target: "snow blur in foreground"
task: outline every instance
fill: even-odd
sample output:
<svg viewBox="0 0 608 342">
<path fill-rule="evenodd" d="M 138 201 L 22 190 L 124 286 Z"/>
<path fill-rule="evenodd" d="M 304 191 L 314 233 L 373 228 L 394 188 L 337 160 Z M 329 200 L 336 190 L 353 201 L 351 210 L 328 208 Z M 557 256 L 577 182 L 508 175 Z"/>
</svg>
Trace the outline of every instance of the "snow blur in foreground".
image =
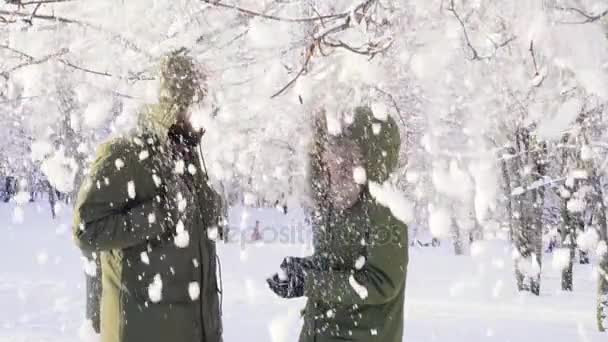
<svg viewBox="0 0 608 342">
<path fill-rule="evenodd" d="M 446 341 L 457 342 L 486 341 L 521 341 L 544 340 L 555 342 L 603 342 L 606 337 L 595 333 L 593 310 L 595 298 L 595 280 L 592 266 L 575 264 L 575 292 L 566 294 L 559 292 L 559 270 L 549 266 L 543 270 L 544 282 L 540 298 L 517 294 L 514 288 L 510 250 L 502 241 L 483 241 L 474 243 L 470 256 L 454 257 L 448 243 L 443 243 L 441 248 L 411 248 L 406 299 L 405 341 Z M 6 244 L 0 251 L 0 303 L 0 342 L 38 341 L 53 342 L 97 341 L 84 319 L 84 270 L 79 251 L 74 247 L 69 229 L 54 229 L 61 224 L 70 225 L 71 213 L 66 208 L 55 222 L 50 219 L 46 202 L 21 205 L 24 215 L 23 223 L 8 223 L 0 228 Z M 305 303 L 304 299 L 284 300 L 276 297 L 266 287 L 265 278 L 276 271 L 283 257 L 304 255 L 310 252 L 310 246 L 303 244 L 261 243 L 252 244 L 220 243 L 218 248 L 223 268 L 225 342 L 251 341 L 278 342 L 296 341 L 301 323 L 298 313 Z M 250 210 L 245 225 L 251 220 L 260 220 L 262 226 L 287 220 L 277 209 Z M 0 217 L 11 217 L 14 210 L 13 204 L 0 204 Z M 155 297 L 162 281 L 157 279 L 150 293 Z M 193 298 L 198 297 L 197 284 L 187 289 Z M 243 214 L 243 209 L 231 212 L 232 221 Z M 551 264 L 552 256 L 545 254 L 545 261 Z M 563 261 L 558 261 L 555 266 L 561 266 Z"/>
</svg>

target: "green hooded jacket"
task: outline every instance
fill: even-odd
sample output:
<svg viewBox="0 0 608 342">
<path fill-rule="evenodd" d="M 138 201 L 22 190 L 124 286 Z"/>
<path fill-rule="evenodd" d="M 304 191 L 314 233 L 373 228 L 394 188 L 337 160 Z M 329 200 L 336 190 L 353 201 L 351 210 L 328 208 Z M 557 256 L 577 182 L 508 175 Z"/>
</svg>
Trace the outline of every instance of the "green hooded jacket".
<svg viewBox="0 0 608 342">
<path fill-rule="evenodd" d="M 314 242 L 315 252 L 310 258 L 317 266 L 305 274 L 305 296 L 309 297 L 304 313 L 304 326 L 300 336 L 300 342 L 361 341 L 370 342 L 401 342 L 403 333 L 405 283 L 408 258 L 407 226 L 393 216 L 389 209 L 376 202 L 365 185 L 355 205 L 345 210 L 334 210 L 330 202 L 318 199 L 317 215 L 314 220 L 315 238 Z M 390 174 L 397 166 L 400 142 L 399 132 L 396 124 L 392 118 L 382 121 L 376 119 L 368 108 L 359 107 L 355 111 L 354 122 L 342 137 L 356 142 L 362 152 L 367 181 L 381 183 L 387 180 Z M 327 135 L 323 129 L 318 129 L 311 167 L 313 189 L 317 195 L 323 194 L 322 163 L 318 157 Z"/>
<path fill-rule="evenodd" d="M 101 336 L 103 342 L 215 342 L 222 341 L 221 309 L 216 271 L 216 243 L 208 237 L 221 214 L 219 197 L 208 184 L 208 180 L 195 152 L 188 154 L 197 158 L 180 158 L 174 153 L 168 136 L 169 128 L 177 122 L 175 107 L 180 104 L 166 97 L 157 105 L 149 108 L 142 113 L 138 129 L 128 137 L 117 138 L 101 146 L 79 193 L 75 209 L 74 235 L 77 243 L 85 254 L 94 254 L 101 258 L 102 284 L 101 313 Z"/>
</svg>

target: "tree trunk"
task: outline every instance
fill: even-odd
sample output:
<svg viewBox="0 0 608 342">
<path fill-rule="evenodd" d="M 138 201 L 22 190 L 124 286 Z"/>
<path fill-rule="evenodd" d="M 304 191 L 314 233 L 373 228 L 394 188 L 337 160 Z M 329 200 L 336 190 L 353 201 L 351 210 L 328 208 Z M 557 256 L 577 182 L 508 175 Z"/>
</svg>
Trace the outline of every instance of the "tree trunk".
<svg viewBox="0 0 608 342">
<path fill-rule="evenodd" d="M 452 232 L 452 236 L 454 248 L 454 251 L 456 256 L 460 256 L 464 254 L 463 242 L 459 228 L 455 220 L 453 218 L 451 228 Z"/>
<path fill-rule="evenodd" d="M 608 329 L 608 252 L 605 252 L 599 256 L 598 271 L 597 317 L 598 330 L 605 333 Z M 595 169 L 591 169 L 591 179 L 590 179 L 593 190 L 594 216 L 595 216 L 599 232 L 600 241 L 605 247 L 608 243 L 608 224 L 606 220 L 606 208 L 601 180 Z"/>
<path fill-rule="evenodd" d="M 47 180 L 48 194 L 48 198 L 51 209 L 52 218 L 55 219 L 56 217 L 55 207 L 56 203 L 56 194 L 55 190 L 51 184 Z"/>
</svg>

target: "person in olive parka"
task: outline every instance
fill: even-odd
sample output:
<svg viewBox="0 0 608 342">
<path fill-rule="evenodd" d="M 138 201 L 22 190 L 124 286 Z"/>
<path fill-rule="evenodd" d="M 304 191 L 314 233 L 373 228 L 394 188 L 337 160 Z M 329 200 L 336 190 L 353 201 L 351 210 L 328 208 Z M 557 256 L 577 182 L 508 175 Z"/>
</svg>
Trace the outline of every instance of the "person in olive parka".
<svg viewBox="0 0 608 342">
<path fill-rule="evenodd" d="M 197 151 L 203 131 L 195 129 L 190 122 L 189 114 L 193 104 L 205 97 L 204 77 L 198 71 L 193 59 L 182 49 L 171 53 L 164 57 L 161 64 L 161 90 L 159 102 L 141 112 L 137 129 L 129 135 L 113 139 L 99 148 L 96 158 L 79 193 L 75 209 L 74 237 L 84 254 L 100 256 L 102 279 L 101 314 L 101 341 L 106 342 L 222 342 L 222 328 L 219 292 L 216 277 L 216 243 L 208 237 L 208 229 L 214 229 L 221 214 L 219 196 L 209 185 Z"/>
<path fill-rule="evenodd" d="M 402 342 L 403 331 L 405 283 L 408 258 L 407 226 L 395 218 L 389 209 L 377 202 L 370 192 L 370 186 L 384 183 L 397 166 L 400 144 L 398 127 L 393 119 L 377 120 L 368 107 L 355 108 L 352 124 L 336 137 L 328 134 L 322 119 L 316 126 L 315 142 L 311 160 L 311 184 L 316 206 L 313 222 L 315 251 L 312 256 L 304 258 L 287 257 L 280 266 L 283 271 L 268 279 L 269 286 L 278 295 L 285 298 L 306 296 L 308 300 L 303 313 L 304 325 L 300 334 L 300 342 L 364 341 L 369 342 Z"/>
</svg>

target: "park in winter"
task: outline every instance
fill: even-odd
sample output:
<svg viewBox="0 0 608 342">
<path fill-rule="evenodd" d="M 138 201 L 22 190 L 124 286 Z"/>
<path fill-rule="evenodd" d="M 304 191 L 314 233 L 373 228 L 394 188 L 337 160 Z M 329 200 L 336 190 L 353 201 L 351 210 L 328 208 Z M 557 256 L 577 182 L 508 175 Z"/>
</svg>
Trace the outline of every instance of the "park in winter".
<svg viewBox="0 0 608 342">
<path fill-rule="evenodd" d="M 0 338 L 0 342 L 491 342 L 600 342 L 608 339 L 608 0 L 0 0 Z"/>
</svg>

